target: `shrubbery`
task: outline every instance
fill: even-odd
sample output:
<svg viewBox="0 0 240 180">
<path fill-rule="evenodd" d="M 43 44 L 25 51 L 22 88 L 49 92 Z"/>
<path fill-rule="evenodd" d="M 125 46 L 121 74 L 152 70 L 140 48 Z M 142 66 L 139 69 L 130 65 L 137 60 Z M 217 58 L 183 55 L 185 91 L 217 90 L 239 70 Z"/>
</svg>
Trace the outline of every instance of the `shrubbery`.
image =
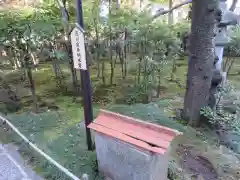
<svg viewBox="0 0 240 180">
<path fill-rule="evenodd" d="M 84 9 L 84 14 L 87 47 L 88 60 L 92 62 L 91 65 L 97 68 L 97 78 L 102 80 L 102 85 L 113 85 L 117 69 L 121 68 L 121 75 L 124 80 L 134 77 L 131 88 L 135 90 L 130 95 L 132 99 L 130 103 L 143 102 L 145 103 L 151 101 L 152 92 L 155 91 L 154 96 L 158 97 L 161 89 L 164 71 L 170 74 L 170 80 L 175 81 L 176 61 L 181 54 L 181 39 L 184 33 L 189 27 L 188 22 L 176 24 L 171 26 L 160 20 L 152 22 L 152 19 L 148 11 L 138 13 L 129 9 L 118 9 L 112 8 L 107 21 L 103 21 L 99 14 L 99 9 L 95 2 L 86 2 Z M 57 5 L 53 3 L 47 3 L 34 10 L 27 12 L 15 12 L 8 14 L 8 12 L 1 12 L 0 17 L 0 44 L 10 57 L 7 61 L 12 65 L 14 69 L 19 69 L 23 71 L 26 78 L 33 85 L 34 81 L 29 73 L 36 68 L 41 65 L 41 62 L 45 62 L 45 58 L 41 59 L 43 52 L 45 57 L 48 56 L 51 61 L 56 78 L 56 86 L 60 88 L 63 84 L 64 78 L 60 65 L 62 63 L 69 63 L 71 68 L 72 76 L 76 76 L 76 71 L 72 68 L 70 39 L 65 37 L 74 24 L 75 17 L 73 17 L 71 22 L 68 22 L 68 29 L 64 28 L 61 22 L 61 15 Z M 73 16 L 74 6 L 69 4 L 70 16 Z M 36 90 L 32 89 L 33 95 L 34 96 Z M 107 73 L 110 65 L 110 74 Z M 30 88 L 35 88 L 31 84 Z"/>
<path fill-rule="evenodd" d="M 224 55 L 226 56 L 239 57 L 240 55 L 240 27 L 239 25 L 235 27 L 234 27 L 230 33 L 231 41 L 229 45 L 225 48 Z"/>
</svg>

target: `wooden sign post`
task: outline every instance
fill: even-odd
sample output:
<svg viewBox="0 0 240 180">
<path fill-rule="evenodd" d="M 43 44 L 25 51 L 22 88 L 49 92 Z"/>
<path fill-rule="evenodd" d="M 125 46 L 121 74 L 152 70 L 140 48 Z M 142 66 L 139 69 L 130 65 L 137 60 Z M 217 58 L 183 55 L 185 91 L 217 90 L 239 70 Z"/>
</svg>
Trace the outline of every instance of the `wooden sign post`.
<svg viewBox="0 0 240 180">
<path fill-rule="evenodd" d="M 74 68 L 82 70 L 87 70 L 86 56 L 85 49 L 84 38 L 84 34 L 83 30 L 79 27 L 76 27 L 72 30 L 71 35 L 71 40 L 73 56 Z"/>
<path fill-rule="evenodd" d="M 84 38 L 84 25 L 83 21 L 82 4 L 82 0 L 77 0 L 76 2 L 77 18 L 77 26 L 72 30 L 71 34 L 71 38 L 73 57 L 74 67 L 80 70 L 82 88 L 83 96 L 84 101 L 83 102 L 85 121 L 86 133 L 86 135 L 88 150 L 93 150 L 93 146 L 91 136 L 91 132 L 88 126 L 92 121 L 93 119 L 92 98 L 92 91 L 90 79 L 90 75 L 88 69 L 86 56 Z"/>
</svg>

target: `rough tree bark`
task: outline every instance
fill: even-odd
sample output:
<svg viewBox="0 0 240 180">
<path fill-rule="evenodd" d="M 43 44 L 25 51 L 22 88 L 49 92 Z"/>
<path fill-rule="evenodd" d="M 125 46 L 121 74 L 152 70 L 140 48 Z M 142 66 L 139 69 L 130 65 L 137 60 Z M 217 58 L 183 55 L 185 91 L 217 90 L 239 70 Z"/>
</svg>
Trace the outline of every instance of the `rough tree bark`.
<svg viewBox="0 0 240 180">
<path fill-rule="evenodd" d="M 62 18 L 62 22 L 64 29 L 64 34 L 67 38 L 64 43 L 66 49 L 68 53 L 69 59 L 69 67 L 71 72 L 72 78 L 73 88 L 75 95 L 75 97 L 79 96 L 81 93 L 81 89 L 77 82 L 78 81 L 77 77 L 77 73 L 75 68 L 74 67 L 73 61 L 72 52 L 71 42 L 69 42 L 69 31 L 70 27 L 69 23 L 70 17 L 69 13 L 67 9 L 67 0 L 57 0 L 61 12 Z"/>
<path fill-rule="evenodd" d="M 36 114 L 37 113 L 39 112 L 39 108 L 38 104 L 36 91 L 35 82 L 33 78 L 32 72 L 33 64 L 31 60 L 31 56 L 30 53 L 26 53 L 28 54 L 24 56 L 24 62 L 26 70 L 26 74 L 28 78 L 30 88 L 32 95 L 33 103 L 34 107 L 33 110 Z M 27 52 L 29 52 L 28 48 L 29 48 L 27 45 Z"/>
<path fill-rule="evenodd" d="M 215 17 L 215 12 L 209 10 L 210 7 L 214 8 L 218 5 L 215 0 L 193 0 L 192 5 L 192 22 L 190 39 L 189 56 L 188 71 L 187 80 L 186 84 L 187 84 L 185 96 L 184 103 L 183 117 L 188 120 L 191 125 L 198 125 L 200 117 L 200 110 L 208 104 L 209 94 L 211 83 L 213 73 L 212 72 L 214 61 L 215 56 L 214 51 L 214 39 Z"/>
<path fill-rule="evenodd" d="M 229 9 L 230 11 L 234 11 L 238 2 L 238 0 L 232 0 L 232 3 Z"/>
<path fill-rule="evenodd" d="M 33 79 L 32 73 L 32 69 L 28 67 L 27 70 L 27 74 L 29 81 L 30 89 L 32 94 L 34 109 L 33 109 L 35 113 L 38 113 L 39 112 L 39 108 L 37 99 L 36 90 L 35 83 Z"/>
<path fill-rule="evenodd" d="M 170 11 L 168 14 L 168 23 L 169 25 L 173 24 L 173 11 Z M 169 9 L 172 9 L 173 5 L 173 0 L 169 0 Z"/>
</svg>

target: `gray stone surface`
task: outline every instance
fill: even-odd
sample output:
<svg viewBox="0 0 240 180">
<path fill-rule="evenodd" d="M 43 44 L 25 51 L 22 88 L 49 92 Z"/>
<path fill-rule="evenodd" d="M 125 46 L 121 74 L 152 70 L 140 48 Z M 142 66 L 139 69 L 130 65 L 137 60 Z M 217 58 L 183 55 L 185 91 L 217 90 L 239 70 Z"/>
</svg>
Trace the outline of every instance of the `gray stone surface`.
<svg viewBox="0 0 240 180">
<path fill-rule="evenodd" d="M 43 180 L 43 178 L 42 178 L 35 173 L 32 169 L 32 168 L 27 165 L 18 152 L 16 147 L 10 144 L 6 145 L 1 145 L 0 143 L 0 180 Z"/>
<path fill-rule="evenodd" d="M 3 180 L 17 180 L 22 179 L 25 175 L 16 165 L 9 157 L 7 154 L 3 154 L 1 155 L 0 156 L 0 170 L 1 168 L 0 175 L 0 179 Z"/>
<path fill-rule="evenodd" d="M 0 143 L 0 154 L 4 152 L 4 149 L 2 145 Z"/>
<path fill-rule="evenodd" d="M 100 172 L 102 172 L 104 176 L 113 180 L 157 180 L 161 179 L 162 180 L 166 180 L 167 176 L 168 162 L 167 155 L 159 155 L 146 151 L 141 150 L 128 143 L 97 133 L 95 135 L 96 151 L 99 164 L 99 168 Z"/>
</svg>

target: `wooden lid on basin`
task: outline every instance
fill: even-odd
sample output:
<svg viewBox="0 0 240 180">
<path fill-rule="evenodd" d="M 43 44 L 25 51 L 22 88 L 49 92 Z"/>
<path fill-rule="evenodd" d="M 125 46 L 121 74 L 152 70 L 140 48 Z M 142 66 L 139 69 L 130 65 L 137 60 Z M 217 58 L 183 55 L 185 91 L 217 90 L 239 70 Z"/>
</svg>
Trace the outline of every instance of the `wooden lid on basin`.
<svg viewBox="0 0 240 180">
<path fill-rule="evenodd" d="M 100 113 L 93 123 L 91 123 L 88 127 L 100 133 L 104 134 L 108 136 L 113 137 L 141 148 L 153 152 L 163 154 L 167 151 L 170 144 L 174 137 L 183 134 L 178 131 L 158 125 L 153 124 L 130 117 L 116 113 L 104 110 L 101 110 Z"/>
</svg>

